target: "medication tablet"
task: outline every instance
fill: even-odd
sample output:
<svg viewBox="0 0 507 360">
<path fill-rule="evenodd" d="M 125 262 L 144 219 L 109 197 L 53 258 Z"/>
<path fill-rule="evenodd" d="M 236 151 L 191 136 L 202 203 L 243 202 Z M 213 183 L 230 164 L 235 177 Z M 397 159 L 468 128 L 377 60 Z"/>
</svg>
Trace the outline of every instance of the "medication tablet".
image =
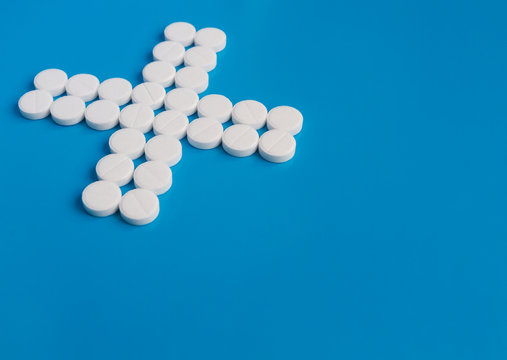
<svg viewBox="0 0 507 360">
<path fill-rule="evenodd" d="M 62 94 L 65 90 L 65 86 L 68 79 L 67 75 L 64 71 L 57 69 L 48 69 L 42 71 L 38 73 L 34 79 L 34 85 L 36 89 L 40 90 L 44 90 L 48 92 L 53 96 L 58 96 Z"/>
<path fill-rule="evenodd" d="M 222 95 L 212 94 L 204 97 L 199 101 L 197 106 L 197 110 L 199 117 L 208 117 L 216 119 L 222 123 L 226 122 L 230 119 L 233 107 L 232 103 L 229 99 Z"/>
<path fill-rule="evenodd" d="M 120 106 L 125 104 L 130 101 L 132 90 L 132 85 L 127 80 L 120 78 L 113 78 L 106 80 L 99 85 L 98 91 L 98 95 L 100 99 L 106 100 L 110 100 L 116 103 Z"/>
<path fill-rule="evenodd" d="M 166 94 L 165 90 L 163 86 L 157 83 L 151 82 L 146 82 L 136 86 L 132 92 L 132 102 L 135 103 L 148 105 L 150 107 L 154 110 L 158 109 L 162 106 L 164 102 L 164 98 Z"/>
<path fill-rule="evenodd" d="M 120 126 L 123 128 L 134 128 L 139 130 L 144 133 L 149 132 L 152 128 L 153 121 L 154 117 L 154 112 L 151 107 L 145 104 L 130 104 L 121 110 L 119 117 Z"/>
<path fill-rule="evenodd" d="M 217 56 L 215 52 L 211 48 L 200 46 L 196 46 L 189 49 L 185 52 L 184 59 L 185 66 L 192 66 L 199 67 L 208 72 L 212 70 L 216 67 L 217 61 Z"/>
<path fill-rule="evenodd" d="M 221 142 L 223 132 L 223 128 L 221 123 L 217 120 L 212 118 L 199 118 L 192 121 L 189 125 L 187 129 L 187 138 L 190 144 L 195 147 L 199 149 L 211 149 L 217 147 Z"/>
<path fill-rule="evenodd" d="M 165 61 L 155 61 L 148 64 L 142 69 L 143 82 L 153 82 L 158 83 L 164 87 L 168 87 L 173 85 L 176 71 L 174 66 L 170 63 Z"/>
<path fill-rule="evenodd" d="M 44 118 L 48 116 L 50 112 L 50 107 L 53 102 L 53 98 L 50 93 L 44 90 L 33 90 L 26 93 L 20 98 L 18 102 L 18 106 L 22 115 L 27 119 L 36 120 Z"/>
<path fill-rule="evenodd" d="M 222 30 L 215 28 L 204 28 L 198 31 L 195 35 L 195 40 L 194 38 L 195 45 L 208 47 L 212 49 L 216 52 L 219 52 L 225 48 L 226 44 L 226 34 Z"/>
<path fill-rule="evenodd" d="M 115 153 L 124 154 L 132 159 L 136 159 L 142 156 L 144 152 L 144 148 L 146 142 L 144 134 L 140 131 L 136 129 L 128 128 L 118 130 L 111 135 L 109 139 L 109 145 L 111 152 Z"/>
<path fill-rule="evenodd" d="M 198 67 L 188 66 L 190 67 L 185 67 L 177 71 L 175 78 L 175 83 L 176 87 L 183 88 L 189 88 L 193 90 L 198 94 L 203 92 L 207 89 L 209 81 L 209 77 L 206 71 Z"/>
<path fill-rule="evenodd" d="M 251 155 L 256 151 L 259 140 L 259 136 L 256 130 L 247 125 L 237 124 L 229 127 L 225 130 L 222 139 L 222 145 L 225 151 L 231 155 L 238 157 L 245 157 Z"/>
<path fill-rule="evenodd" d="M 118 124 L 118 120 L 120 112 L 119 106 L 115 103 L 109 100 L 98 100 L 88 105 L 85 112 L 85 117 L 87 125 L 91 128 L 97 130 L 108 130 L 114 127 Z"/>
<path fill-rule="evenodd" d="M 188 117 L 183 113 L 179 111 L 173 110 L 170 110 L 159 113 L 155 118 L 153 124 L 153 132 L 157 135 L 169 135 L 174 137 L 179 140 L 183 138 L 186 134 L 186 132 L 189 122 Z"/>
<path fill-rule="evenodd" d="M 125 221 L 133 225 L 145 225 L 150 223 L 155 220 L 159 213 L 159 201 L 155 193 L 149 190 L 139 188 L 128 191 L 121 199 L 119 206 L 120 214 Z"/>
<path fill-rule="evenodd" d="M 185 47 L 189 46 L 193 43 L 195 34 L 196 34 L 196 30 L 194 26 L 188 23 L 184 22 L 176 22 L 169 25 L 165 28 L 164 33 L 166 40 L 175 41 L 181 43 Z"/>
<path fill-rule="evenodd" d="M 198 95 L 194 90 L 187 88 L 177 88 L 172 90 L 167 93 L 164 100 L 165 108 L 168 110 L 176 110 L 181 112 L 188 116 L 189 116 L 195 113 L 199 99 Z"/>
<path fill-rule="evenodd" d="M 288 106 L 279 106 L 270 110 L 267 116 L 267 127 L 269 130 L 274 129 L 279 129 L 287 132 L 292 135 L 296 135 L 301 131 L 303 122 L 303 117 L 301 113 L 296 109 L 292 107 Z"/>
<path fill-rule="evenodd" d="M 156 195 L 160 195 L 168 191 L 172 184 L 172 171 L 164 162 L 158 161 L 148 161 L 139 165 L 134 172 L 134 181 L 136 188 L 141 188 L 153 191 Z"/>
<path fill-rule="evenodd" d="M 296 147 L 296 142 L 293 136 L 283 130 L 274 129 L 266 132 L 260 137 L 258 149 L 261 156 L 266 160 L 276 163 L 280 163 L 288 161 L 294 156 Z"/>
<path fill-rule="evenodd" d="M 181 160 L 182 154 L 182 148 L 181 144 L 179 140 L 171 136 L 167 135 L 157 135 L 149 140 L 146 144 L 145 149 L 145 156 L 148 161 L 161 161 L 165 163 L 171 167 L 177 164 Z"/>
<path fill-rule="evenodd" d="M 55 100 L 50 107 L 50 111 L 54 122 L 60 125 L 67 126 L 73 125 L 79 123 L 84 117 L 85 107 L 85 103 L 81 98 L 73 96 L 64 96 Z"/>
<path fill-rule="evenodd" d="M 251 126 L 255 129 L 260 129 L 265 125 L 267 114 L 267 110 L 265 106 L 259 102 L 254 100 L 246 100 L 240 102 L 235 105 L 232 111 L 232 122 L 235 124 L 243 124 Z"/>
<path fill-rule="evenodd" d="M 82 98 L 86 102 L 93 100 L 97 97 L 99 87 L 100 83 L 97 77 L 89 74 L 78 74 L 71 77 L 66 84 L 65 88 L 68 95 L 76 96 Z"/>
<path fill-rule="evenodd" d="M 96 166 L 96 172 L 99 179 L 114 182 L 119 186 L 123 186 L 129 183 L 132 179 L 134 171 L 134 164 L 131 158 L 124 154 L 109 154 L 100 159 Z"/>
<path fill-rule="evenodd" d="M 82 191 L 82 202 L 86 211 L 93 216 L 104 217 L 112 214 L 117 211 L 122 195 L 119 186 L 113 182 L 100 180 L 90 184 Z"/>
<path fill-rule="evenodd" d="M 153 50 L 153 56 L 155 60 L 162 61 L 166 61 L 170 63 L 174 66 L 178 66 L 182 64 L 185 52 L 185 48 L 181 43 L 174 41 L 165 41 L 156 45 Z"/>
</svg>

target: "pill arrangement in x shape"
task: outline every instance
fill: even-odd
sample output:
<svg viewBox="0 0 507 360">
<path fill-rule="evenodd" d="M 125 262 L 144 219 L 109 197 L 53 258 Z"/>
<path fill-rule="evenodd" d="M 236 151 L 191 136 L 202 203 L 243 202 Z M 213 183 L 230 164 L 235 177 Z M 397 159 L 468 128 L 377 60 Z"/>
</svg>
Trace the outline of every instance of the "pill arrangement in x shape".
<svg viewBox="0 0 507 360">
<path fill-rule="evenodd" d="M 286 162 L 294 156 L 296 147 L 294 136 L 302 130 L 303 116 L 297 109 L 289 106 L 278 106 L 268 111 L 262 103 L 254 100 L 243 100 L 234 105 L 226 96 L 214 94 L 198 98 L 208 87 L 208 73 L 217 66 L 217 53 L 226 47 L 226 34 L 218 28 L 204 28 L 198 31 L 190 23 L 176 22 L 167 26 L 164 31 L 166 40 L 156 45 L 153 50 L 154 61 L 146 65 L 142 71 L 143 82 L 133 88 L 130 82 L 121 78 L 113 78 L 100 82 L 98 78 L 89 74 L 78 74 L 69 78 L 64 71 L 57 69 L 46 69 L 35 76 L 34 83 L 36 89 L 25 93 L 19 100 L 18 104 L 21 114 L 28 119 L 36 120 L 50 116 L 57 124 L 67 126 L 77 124 L 84 119 L 89 127 L 96 130 L 109 130 L 120 124 L 120 128 L 109 137 L 110 154 L 99 160 L 96 166 L 98 180 L 87 186 L 82 192 L 82 202 L 87 212 L 98 217 L 108 216 L 119 210 L 123 219 L 130 224 L 143 225 L 150 223 L 158 216 L 159 210 L 158 196 L 168 191 L 172 184 L 172 167 L 182 159 L 181 139 L 186 136 L 189 144 L 199 149 L 212 149 L 222 144 L 223 149 L 232 156 L 247 157 L 257 151 L 266 160 L 276 163 Z M 134 180 L 135 188 L 122 195 L 121 187 Z M 144 154 L 146 161 L 135 168 L 133 161 Z M 144 134 L 151 131 L 156 135 L 147 142 Z M 232 119 L 233 124 L 224 130 L 222 124 Z M 189 123 L 188 116 L 197 113 L 199 117 Z M 265 126 L 269 129 L 260 136 L 257 131 Z M 165 107 L 165 111 L 155 114 L 160 107 Z M 166 93 L 166 88 L 174 85 L 174 89 Z M 184 64 L 179 70 L 174 67 Z"/>
</svg>

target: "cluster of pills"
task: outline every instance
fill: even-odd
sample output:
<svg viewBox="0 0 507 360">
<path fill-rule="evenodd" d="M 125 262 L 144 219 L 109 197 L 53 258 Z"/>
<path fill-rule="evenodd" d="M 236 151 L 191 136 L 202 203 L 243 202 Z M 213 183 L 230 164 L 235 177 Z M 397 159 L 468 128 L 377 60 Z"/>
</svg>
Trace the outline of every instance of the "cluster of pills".
<svg viewBox="0 0 507 360">
<path fill-rule="evenodd" d="M 82 193 L 82 203 L 89 214 L 100 217 L 111 215 L 119 210 L 123 220 L 135 225 L 149 224 L 158 216 L 159 210 L 158 196 L 168 191 L 172 184 L 172 167 L 182 159 L 182 148 L 180 140 L 186 136 L 190 145 L 199 149 L 211 149 L 221 145 L 228 154 L 238 157 L 246 157 L 258 151 L 263 158 L 271 162 L 280 163 L 290 160 L 295 155 L 296 143 L 294 136 L 302 130 L 303 116 L 297 109 L 287 106 L 278 106 L 268 112 L 264 105 L 254 100 L 246 100 L 233 104 L 226 96 L 215 94 L 199 97 L 208 87 L 209 80 L 208 73 L 217 66 L 217 53 L 226 47 L 226 34 L 218 28 L 204 28 L 198 31 L 190 23 L 176 22 L 167 26 L 164 31 L 166 40 L 156 45 L 153 50 L 153 60 L 142 69 L 143 83 L 133 87 L 129 81 L 121 78 L 113 78 L 100 82 L 98 78 L 89 74 L 78 74 L 69 78 L 64 71 L 57 69 L 48 69 L 37 74 L 34 80 L 35 89 L 26 93 L 17 102 L 21 113 L 26 118 L 35 120 L 50 116 L 59 125 L 70 126 L 85 120 L 89 127 L 96 130 L 110 130 L 119 124 L 120 128 L 109 137 L 110 154 L 99 160 L 96 166 L 97 181 L 87 186 Z M 136 188 L 122 195 L 121 187 L 133 181 Z M 145 155 L 146 161 L 135 168 L 133 160 Z M 147 142 L 145 134 L 151 131 L 156 135 Z M 257 131 L 265 126 L 269 129 L 260 136 Z M 232 119 L 232 124 L 224 130 L 223 124 Z M 196 113 L 198 117 L 190 122 L 188 117 Z M 163 107 L 166 109 L 155 115 L 155 111 Z M 166 93 L 168 87 L 174 88 Z"/>
</svg>

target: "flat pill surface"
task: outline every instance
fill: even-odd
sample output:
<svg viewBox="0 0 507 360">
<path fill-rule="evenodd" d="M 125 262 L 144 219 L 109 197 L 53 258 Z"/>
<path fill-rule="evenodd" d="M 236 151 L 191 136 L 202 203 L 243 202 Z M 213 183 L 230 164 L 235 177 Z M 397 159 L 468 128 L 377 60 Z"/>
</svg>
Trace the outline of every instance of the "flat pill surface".
<svg viewBox="0 0 507 360">
<path fill-rule="evenodd" d="M 226 97 L 222 95 L 215 94 L 211 94 L 204 97 L 199 101 L 197 106 L 197 110 L 199 117 L 205 117 L 214 118 L 223 123 L 230 119 L 233 107 L 232 102 Z"/>
<path fill-rule="evenodd" d="M 109 145 L 111 152 L 115 153 L 124 154 L 128 156 L 132 159 L 136 159 L 142 156 L 144 152 L 144 148 L 146 142 L 144 134 L 140 131 L 136 129 L 128 128 L 118 130 L 111 135 L 109 139 Z"/>
<path fill-rule="evenodd" d="M 222 137 L 223 131 L 223 126 L 218 120 L 210 118 L 199 118 L 192 121 L 189 125 L 187 129 L 187 138 L 190 144 L 195 147 L 201 149 L 211 149 L 220 145 Z"/>
<path fill-rule="evenodd" d="M 184 58 L 184 62 L 186 66 L 192 66 L 199 67 L 208 72 L 212 70 L 216 67 L 217 61 L 217 56 L 215 52 L 211 48 L 200 46 L 196 46 L 189 49 L 185 52 Z"/>
<path fill-rule="evenodd" d="M 177 88 L 168 92 L 165 97 L 164 102 L 165 108 L 168 110 L 176 110 L 181 112 L 188 116 L 192 115 L 196 112 L 198 101 L 199 103 L 199 98 L 197 94 L 194 90 L 187 88 Z"/>
<path fill-rule="evenodd" d="M 171 167 L 177 164 L 181 160 L 182 154 L 182 148 L 181 144 L 179 140 L 171 136 L 167 135 L 157 135 L 149 140 L 146 144 L 145 149 L 145 156 L 147 160 L 152 161 L 161 161 Z"/>
<path fill-rule="evenodd" d="M 176 22 L 167 26 L 164 31 L 164 35 L 166 40 L 170 40 L 175 41 L 181 43 L 185 47 L 191 46 L 194 41 L 194 37 L 196 33 L 196 30 L 194 26 L 186 22 Z"/>
<path fill-rule="evenodd" d="M 128 191 L 121 199 L 119 206 L 120 214 L 125 221 L 133 225 L 145 225 L 155 220 L 159 213 L 159 201 L 155 193 L 149 190 L 139 188 Z"/>
<path fill-rule="evenodd" d="M 53 102 L 50 108 L 51 115 L 53 120 L 59 125 L 68 126 L 76 124 L 83 120 L 85 111 L 85 103 L 81 98 L 73 96 L 64 96 L 59 98 Z"/>
<path fill-rule="evenodd" d="M 134 169 L 134 164 L 131 158 L 124 154 L 110 154 L 105 156 L 99 160 L 96 166 L 96 172 L 99 179 L 114 182 L 119 186 L 123 186 L 127 184 L 131 181 L 133 175 Z"/>
<path fill-rule="evenodd" d="M 202 69 L 198 67 L 188 66 L 190 67 L 185 67 L 177 71 L 175 78 L 175 83 L 176 87 L 183 88 L 188 88 L 193 90 L 198 94 L 203 92 L 207 89 L 209 81 L 209 77 L 207 72 Z"/>
<path fill-rule="evenodd" d="M 120 112 L 119 106 L 115 103 L 109 100 L 97 100 L 88 105 L 85 112 L 85 117 L 87 125 L 91 128 L 98 130 L 108 130 L 114 127 L 118 124 L 118 120 Z"/>
<path fill-rule="evenodd" d="M 158 109 L 162 106 L 164 102 L 164 98 L 166 94 L 165 90 L 163 86 L 157 83 L 151 82 L 146 82 L 136 86 L 132 92 L 132 102 L 135 103 L 148 105 L 150 107 L 154 110 Z"/>
<path fill-rule="evenodd" d="M 232 111 L 232 120 L 234 124 L 243 124 L 251 126 L 255 129 L 260 129 L 265 125 L 267 116 L 267 110 L 265 106 L 259 102 L 254 100 L 246 100 L 240 102 L 235 105 Z"/>
<path fill-rule="evenodd" d="M 276 163 L 280 163 L 288 161 L 294 156 L 296 147 L 296 142 L 293 136 L 283 130 L 274 129 L 266 132 L 260 137 L 259 144 L 259 154 L 266 160 Z"/>
<path fill-rule="evenodd" d="M 98 78 L 93 75 L 87 74 L 78 74 L 71 77 L 67 82 L 65 88 L 68 95 L 76 96 L 81 98 L 86 102 L 94 100 L 98 94 L 98 90 L 100 83 Z"/>
<path fill-rule="evenodd" d="M 269 111 L 267 118 L 267 128 L 271 130 L 272 129 L 279 129 L 287 132 L 292 135 L 296 135 L 301 131 L 303 123 L 303 117 L 301 113 L 296 109 L 292 107 L 288 106 L 278 106 Z"/>
<path fill-rule="evenodd" d="M 189 122 L 188 117 L 183 113 L 179 111 L 173 110 L 168 110 L 160 113 L 156 116 L 153 122 L 153 132 L 157 135 L 169 135 L 174 137 L 179 140 L 186 136 L 186 132 Z"/>
<path fill-rule="evenodd" d="M 209 27 L 211 28 L 204 28 L 198 31 L 195 35 L 195 40 L 194 38 L 195 45 L 208 47 L 213 49 L 215 52 L 219 52 L 225 48 L 226 44 L 226 34 L 222 30 L 215 28 Z"/>
<path fill-rule="evenodd" d="M 237 124 L 229 127 L 225 130 L 222 139 L 222 145 L 225 151 L 231 155 L 238 157 L 245 157 L 251 155 L 256 151 L 259 140 L 259 136 L 256 130 L 247 125 Z"/>
<path fill-rule="evenodd" d="M 127 80 L 120 78 L 113 78 L 106 80 L 99 85 L 98 91 L 99 99 L 110 100 L 116 103 L 120 106 L 125 104 L 130 101 L 132 90 L 132 85 Z"/>
<path fill-rule="evenodd" d="M 143 69 L 142 74 L 144 82 L 153 82 L 158 83 L 164 87 L 168 87 L 173 84 L 176 72 L 175 67 L 171 63 L 164 61 L 155 61 L 146 65 Z"/>
<path fill-rule="evenodd" d="M 90 184 L 82 191 L 82 202 L 87 212 L 93 216 L 102 217 L 110 215 L 117 211 L 122 196 L 119 186 L 113 182 L 100 180 Z"/>
<path fill-rule="evenodd" d="M 148 161 L 141 164 L 135 169 L 134 176 L 134 181 L 136 188 L 143 188 L 154 192 L 155 194 L 160 195 L 168 191 L 172 184 L 172 170 L 164 162 L 158 161 Z"/>
<path fill-rule="evenodd" d="M 166 61 L 170 63 L 174 66 L 178 66 L 182 64 L 185 52 L 185 48 L 181 43 L 174 41 L 165 41 L 156 45 L 153 49 L 153 56 L 155 60 L 162 61 Z"/>
<path fill-rule="evenodd" d="M 53 98 L 50 93 L 44 90 L 33 90 L 26 93 L 19 99 L 18 104 L 19 109 L 22 115 L 27 119 L 36 120 L 44 118 L 48 116 L 50 112 L 50 107 L 53 102 Z"/>
<path fill-rule="evenodd" d="M 62 94 L 65 90 L 65 86 L 67 82 L 68 78 L 67 74 L 63 71 L 58 69 L 48 69 L 40 72 L 35 76 L 34 81 L 34 85 L 36 89 L 40 90 L 44 90 L 48 92 L 53 96 L 58 96 Z"/>
<path fill-rule="evenodd" d="M 149 132 L 152 128 L 153 121 L 154 117 L 154 112 L 151 107 L 145 104 L 130 104 L 121 110 L 119 118 L 120 126 L 123 128 L 134 128 L 139 130 L 144 133 Z"/>
</svg>

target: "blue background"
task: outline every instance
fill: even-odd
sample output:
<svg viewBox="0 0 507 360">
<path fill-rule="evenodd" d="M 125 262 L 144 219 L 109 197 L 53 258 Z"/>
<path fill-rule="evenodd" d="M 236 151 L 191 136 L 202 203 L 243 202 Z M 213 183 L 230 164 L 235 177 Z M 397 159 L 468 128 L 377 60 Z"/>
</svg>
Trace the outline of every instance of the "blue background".
<svg viewBox="0 0 507 360">
<path fill-rule="evenodd" d="M 305 1 L 85 1 L 33 1 L 3 3 L 0 18 L 2 45 L 0 223 L 0 359 L 507 359 L 507 34 L 505 1 L 366 1 L 345 2 Z M 103 79 L 119 76 L 139 84 L 141 68 L 151 60 L 151 49 L 162 39 L 165 26 L 174 21 L 189 21 L 199 28 L 216 25 L 228 34 L 228 43 L 210 77 L 209 93 L 222 93 L 234 101 L 257 99 L 269 108 L 284 104 L 300 108 L 305 120 L 294 160 L 278 166 L 255 155 L 244 159 L 230 157 L 220 148 L 208 151 L 196 150 L 183 141 L 183 160 L 173 168 L 173 189 L 160 198 L 161 212 L 156 222 L 143 228 L 126 225 L 118 215 L 99 219 L 86 215 L 80 203 L 81 190 L 94 179 L 94 165 L 107 151 L 106 142 L 112 131 L 96 132 L 83 124 L 60 128 L 49 119 L 29 122 L 17 111 L 17 99 L 32 87 L 33 76 L 43 69 L 57 66 L 71 75 L 85 71 Z"/>
</svg>

